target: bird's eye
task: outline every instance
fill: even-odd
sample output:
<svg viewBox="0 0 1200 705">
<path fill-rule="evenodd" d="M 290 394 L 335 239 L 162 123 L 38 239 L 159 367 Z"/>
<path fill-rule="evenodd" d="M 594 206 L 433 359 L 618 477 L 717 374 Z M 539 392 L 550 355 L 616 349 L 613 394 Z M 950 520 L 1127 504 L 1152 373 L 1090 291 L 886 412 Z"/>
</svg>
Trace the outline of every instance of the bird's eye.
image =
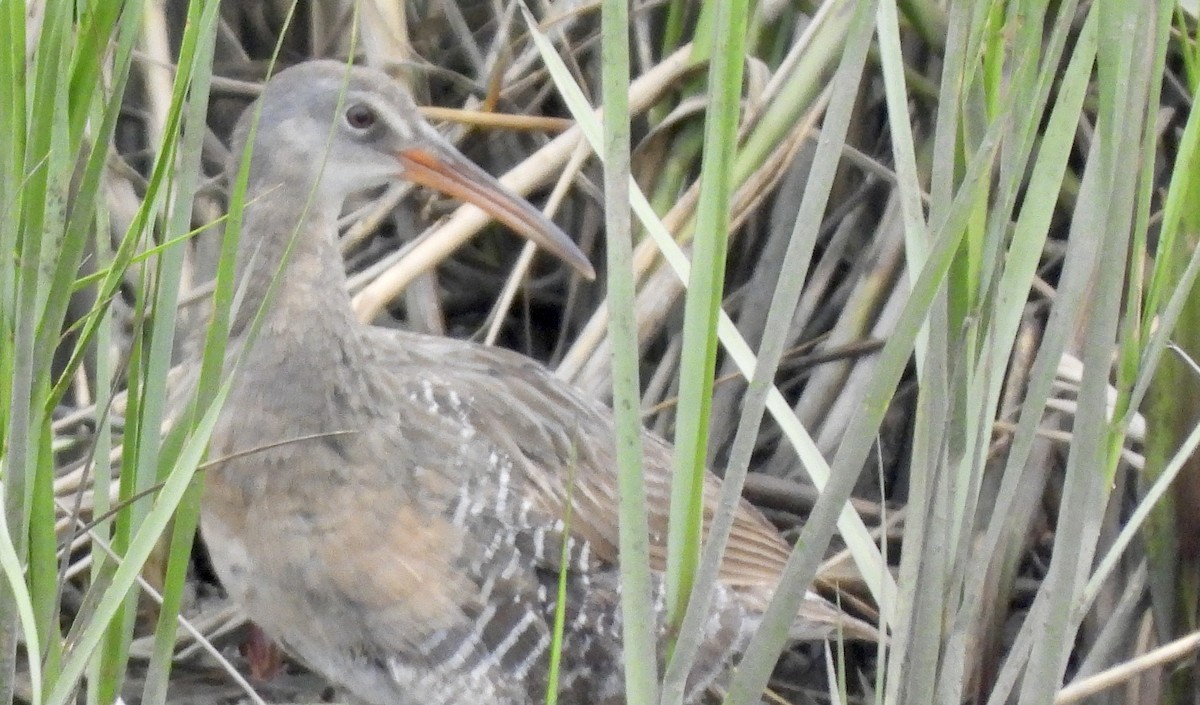
<svg viewBox="0 0 1200 705">
<path fill-rule="evenodd" d="M 346 121 L 349 126 L 357 130 L 364 130 L 370 128 L 375 124 L 377 117 L 375 111 L 367 105 L 359 103 L 351 106 L 346 109 L 345 116 Z"/>
</svg>

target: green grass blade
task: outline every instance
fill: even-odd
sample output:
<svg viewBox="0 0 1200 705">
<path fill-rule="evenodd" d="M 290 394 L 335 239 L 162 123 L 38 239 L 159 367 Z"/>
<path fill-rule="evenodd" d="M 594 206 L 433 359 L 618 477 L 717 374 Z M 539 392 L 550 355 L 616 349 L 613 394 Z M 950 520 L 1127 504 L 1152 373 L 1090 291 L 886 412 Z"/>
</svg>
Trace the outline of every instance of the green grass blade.
<svg viewBox="0 0 1200 705">
<path fill-rule="evenodd" d="M 166 528 L 178 506 L 192 485 L 192 480 L 206 449 L 208 439 L 217 420 L 220 408 L 229 389 L 227 382 L 213 404 L 195 426 L 179 457 L 136 533 L 130 542 L 123 561 L 113 574 L 112 582 L 107 586 L 98 602 L 93 618 L 80 633 L 64 660 L 60 679 L 46 699 L 46 705 L 67 705 L 71 700 L 75 685 L 82 674 L 92 653 L 99 645 L 111 620 L 115 617 L 133 588 L 140 570 Z"/>
<path fill-rule="evenodd" d="M 756 366 L 746 394 L 721 493 L 689 606 L 664 677 L 663 705 L 682 702 L 686 680 L 701 644 L 702 627 L 708 618 L 707 609 L 735 514 L 774 378 L 785 347 L 789 321 L 793 319 L 805 279 L 798 277 L 781 277 L 774 293 Z M 858 4 L 851 22 L 841 63 L 832 83 L 833 93 L 825 121 L 827 127 L 818 146 L 782 268 L 786 272 L 808 272 L 822 216 L 827 206 L 854 104 L 857 97 L 872 33 L 873 2 Z"/>
<path fill-rule="evenodd" d="M 653 612 L 644 482 L 642 472 L 642 435 L 636 325 L 634 310 L 635 283 L 631 261 L 633 232 L 629 206 L 630 157 L 628 21 L 628 4 L 622 0 L 604 0 L 602 7 L 602 77 L 604 112 L 604 182 L 608 267 L 608 300 L 610 304 L 616 447 L 618 465 L 619 543 L 626 700 L 630 705 L 652 705 L 657 699 L 656 617 Z"/>
<path fill-rule="evenodd" d="M 668 628 L 677 632 L 691 595 L 701 547 L 704 478 L 707 471 L 707 441 L 718 340 L 716 330 L 723 293 L 729 233 L 734 160 L 741 101 L 746 25 L 750 6 L 745 0 L 710 4 L 713 50 L 708 79 L 708 98 L 692 267 L 684 313 L 683 344 L 679 376 L 680 387 L 677 411 L 666 574 Z"/>
</svg>

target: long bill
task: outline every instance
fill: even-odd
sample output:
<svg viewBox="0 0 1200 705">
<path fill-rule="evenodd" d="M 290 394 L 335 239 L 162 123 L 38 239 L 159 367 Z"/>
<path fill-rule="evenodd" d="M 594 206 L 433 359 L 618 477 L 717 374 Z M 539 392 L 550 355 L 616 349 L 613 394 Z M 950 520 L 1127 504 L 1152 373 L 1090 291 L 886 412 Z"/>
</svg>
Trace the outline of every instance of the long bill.
<svg viewBox="0 0 1200 705">
<path fill-rule="evenodd" d="M 588 280 L 596 278 L 594 268 L 580 249 L 565 233 L 528 202 L 513 193 L 493 177 L 448 145 L 429 143 L 400 151 L 398 156 L 403 169 L 403 178 L 414 183 L 429 187 L 479 207 L 520 234 L 569 264 Z"/>
</svg>

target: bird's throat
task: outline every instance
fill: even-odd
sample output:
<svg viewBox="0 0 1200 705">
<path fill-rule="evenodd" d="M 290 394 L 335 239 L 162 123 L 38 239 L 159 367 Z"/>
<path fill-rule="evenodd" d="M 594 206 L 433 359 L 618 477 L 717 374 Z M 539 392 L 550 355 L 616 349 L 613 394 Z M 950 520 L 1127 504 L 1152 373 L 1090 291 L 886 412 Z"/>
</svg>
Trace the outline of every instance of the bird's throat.
<svg viewBox="0 0 1200 705">
<path fill-rule="evenodd" d="M 253 342 L 247 356 L 267 365 L 302 359 L 308 370 L 323 364 L 343 364 L 360 338 L 346 288 L 346 278 L 336 243 L 336 216 L 341 204 L 306 203 L 301 194 L 271 194 L 269 198 L 251 202 L 246 209 L 239 243 L 236 310 L 230 338 L 244 342 Z M 293 209 L 260 203 L 293 205 Z"/>
</svg>

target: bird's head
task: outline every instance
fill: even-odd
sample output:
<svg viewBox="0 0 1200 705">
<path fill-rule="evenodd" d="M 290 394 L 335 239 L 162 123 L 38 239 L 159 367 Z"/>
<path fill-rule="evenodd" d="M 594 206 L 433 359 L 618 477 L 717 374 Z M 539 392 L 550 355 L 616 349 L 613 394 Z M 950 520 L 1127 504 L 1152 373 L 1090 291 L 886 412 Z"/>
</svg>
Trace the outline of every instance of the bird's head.
<svg viewBox="0 0 1200 705">
<path fill-rule="evenodd" d="M 256 121 L 250 181 L 268 189 L 272 182 L 306 180 L 315 187 L 313 197 L 338 208 L 351 193 L 403 180 L 426 186 L 478 206 L 525 237 L 569 263 L 588 278 L 595 276 L 591 264 L 570 238 L 540 212 L 465 157 L 423 119 L 406 89 L 382 71 L 331 61 L 311 61 L 281 71 L 267 82 L 256 106 L 247 109 L 234 131 L 233 159 L 239 159 Z"/>
</svg>

